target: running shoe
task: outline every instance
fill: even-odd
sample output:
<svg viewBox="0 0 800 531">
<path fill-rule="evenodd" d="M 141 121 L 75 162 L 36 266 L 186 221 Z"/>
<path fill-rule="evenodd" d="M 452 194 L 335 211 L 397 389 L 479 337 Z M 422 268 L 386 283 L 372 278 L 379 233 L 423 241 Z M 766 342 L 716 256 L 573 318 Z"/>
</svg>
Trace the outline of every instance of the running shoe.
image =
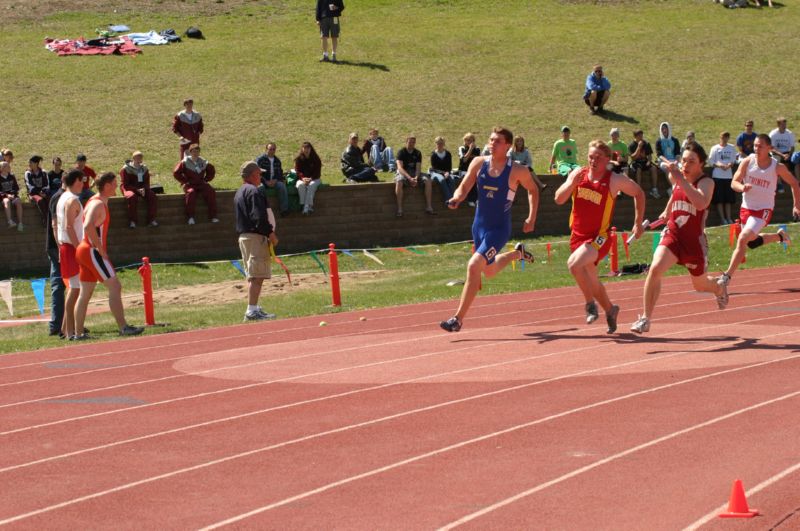
<svg viewBox="0 0 800 531">
<path fill-rule="evenodd" d="M 788 245 L 792 244 L 791 243 L 791 239 L 789 236 L 788 232 L 782 228 L 779 228 L 777 232 L 778 235 L 781 236 L 781 243 Z"/>
<path fill-rule="evenodd" d="M 650 331 L 650 322 L 647 318 L 642 316 L 638 316 L 637 321 L 631 325 L 630 330 L 637 333 L 642 333 Z"/>
<path fill-rule="evenodd" d="M 144 327 L 137 327 L 126 324 L 119 332 L 119 336 L 133 336 L 140 335 L 144 331 Z"/>
<path fill-rule="evenodd" d="M 606 317 L 608 327 L 607 329 L 607 333 L 610 334 L 614 333 L 617 329 L 617 319 L 620 309 L 618 305 L 612 305 L 612 306 L 609 312 L 607 312 Z"/>
<path fill-rule="evenodd" d="M 268 319 L 268 315 L 263 312 L 259 310 L 255 310 L 246 312 L 244 317 L 244 321 L 253 321 L 264 320 Z"/>
<path fill-rule="evenodd" d="M 597 307 L 595 302 L 593 301 L 585 304 L 586 319 L 586 323 L 590 324 L 597 320 L 599 316 Z"/>
<path fill-rule="evenodd" d="M 515 245 L 514 249 L 520 253 L 520 260 L 530 263 L 534 263 L 534 257 L 532 253 L 528 252 L 522 242 L 519 242 Z"/>
<path fill-rule="evenodd" d="M 271 320 L 276 319 L 277 315 L 272 313 L 266 312 L 265 312 L 260 308 L 259 308 L 255 311 L 260 315 L 262 320 Z"/>
<path fill-rule="evenodd" d="M 450 332 L 456 332 L 460 331 L 462 324 L 458 318 L 454 316 L 447 320 L 440 323 L 440 327 L 444 330 Z"/>
<path fill-rule="evenodd" d="M 717 284 L 721 286 L 727 287 L 731 279 L 730 275 L 726 274 L 728 273 L 723 273 L 717 280 Z"/>
<path fill-rule="evenodd" d="M 722 290 L 720 294 L 716 296 L 716 301 L 718 305 L 718 309 L 723 310 L 727 307 L 729 301 L 729 297 L 727 288 L 727 284 L 718 284 Z"/>
<path fill-rule="evenodd" d="M 78 335 L 74 335 L 69 338 L 70 341 L 80 341 L 87 340 L 91 339 L 87 332 Z"/>
</svg>

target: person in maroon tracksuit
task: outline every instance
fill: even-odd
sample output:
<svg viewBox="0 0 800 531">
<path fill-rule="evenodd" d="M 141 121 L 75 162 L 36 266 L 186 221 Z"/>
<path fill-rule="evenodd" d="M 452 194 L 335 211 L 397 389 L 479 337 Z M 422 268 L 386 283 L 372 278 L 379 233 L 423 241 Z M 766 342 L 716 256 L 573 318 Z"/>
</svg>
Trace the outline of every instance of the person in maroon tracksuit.
<svg viewBox="0 0 800 531">
<path fill-rule="evenodd" d="M 200 136 L 204 131 L 204 126 L 202 116 L 197 112 L 193 110 L 193 99 L 187 99 L 183 101 L 184 109 L 176 114 L 173 119 L 172 130 L 180 139 L 180 161 L 184 159 L 186 152 L 191 144 L 200 144 Z"/>
<path fill-rule="evenodd" d="M 196 144 L 192 144 L 183 160 L 177 164 L 173 172 L 174 178 L 180 183 L 185 195 L 185 210 L 189 226 L 195 224 L 195 209 L 198 195 L 203 197 L 208 207 L 208 216 L 211 223 L 218 223 L 215 190 L 209 183 L 215 176 L 215 167 L 206 160 L 200 157 L 200 147 Z"/>
<path fill-rule="evenodd" d="M 138 220 L 137 211 L 138 202 L 140 198 L 145 200 L 147 204 L 147 224 L 153 227 L 159 226 L 156 220 L 157 198 L 150 186 L 150 176 L 148 168 L 143 162 L 143 153 L 136 150 L 132 155 L 132 160 L 126 162 L 120 172 L 120 188 L 127 201 L 128 208 L 129 228 L 135 228 Z"/>
</svg>

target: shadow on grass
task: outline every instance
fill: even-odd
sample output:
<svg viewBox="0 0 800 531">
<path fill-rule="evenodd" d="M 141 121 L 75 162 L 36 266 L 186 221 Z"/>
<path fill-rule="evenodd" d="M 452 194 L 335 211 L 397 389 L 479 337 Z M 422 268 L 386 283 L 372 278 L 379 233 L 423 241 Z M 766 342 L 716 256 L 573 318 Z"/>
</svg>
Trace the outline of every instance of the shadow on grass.
<svg viewBox="0 0 800 531">
<path fill-rule="evenodd" d="M 639 121 L 633 117 L 625 115 L 612 111 L 605 109 L 603 114 L 598 114 L 599 117 L 608 121 L 617 122 L 621 122 L 633 124 L 639 124 Z"/>
<path fill-rule="evenodd" d="M 366 68 L 373 70 L 379 70 L 385 72 L 390 72 L 390 69 L 385 65 L 371 62 L 357 61 L 339 60 L 333 65 L 352 66 Z"/>
</svg>

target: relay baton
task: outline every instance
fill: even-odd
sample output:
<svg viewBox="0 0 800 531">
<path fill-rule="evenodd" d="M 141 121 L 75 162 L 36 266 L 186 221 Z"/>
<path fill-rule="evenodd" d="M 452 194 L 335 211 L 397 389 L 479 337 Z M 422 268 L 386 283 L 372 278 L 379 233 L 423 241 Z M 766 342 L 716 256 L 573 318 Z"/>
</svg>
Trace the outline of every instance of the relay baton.
<svg viewBox="0 0 800 531">
<path fill-rule="evenodd" d="M 645 220 L 642 224 L 643 230 L 647 230 L 648 228 L 653 229 L 657 228 L 663 225 L 666 222 L 660 218 L 652 222 L 648 221 L 650 220 Z M 634 239 L 634 236 L 635 235 L 631 234 L 626 242 L 629 246 Z"/>
</svg>

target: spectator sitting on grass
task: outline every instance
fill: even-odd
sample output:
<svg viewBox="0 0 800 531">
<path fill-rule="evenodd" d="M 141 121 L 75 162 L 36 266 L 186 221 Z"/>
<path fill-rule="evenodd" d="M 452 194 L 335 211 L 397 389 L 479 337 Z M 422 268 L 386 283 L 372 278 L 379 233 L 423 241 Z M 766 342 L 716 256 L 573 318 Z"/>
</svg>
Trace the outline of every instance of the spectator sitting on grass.
<svg viewBox="0 0 800 531">
<path fill-rule="evenodd" d="M 200 156 L 200 146 L 196 144 L 191 144 L 185 157 L 175 168 L 173 172 L 174 178 L 180 183 L 185 195 L 185 213 L 187 217 L 187 222 L 190 226 L 195 224 L 195 209 L 198 195 L 203 197 L 208 207 L 208 217 L 211 223 L 217 223 L 216 191 L 209 183 L 215 178 L 215 167 Z"/>
<path fill-rule="evenodd" d="M 589 108 L 591 114 L 603 114 L 605 105 L 609 99 L 611 87 L 610 81 L 603 74 L 603 69 L 601 65 L 597 64 L 593 66 L 593 71 L 587 76 L 585 84 L 585 92 L 583 97 L 584 101 Z"/>
<path fill-rule="evenodd" d="M 520 135 L 515 136 L 513 145 L 508 151 L 507 156 L 511 158 L 513 162 L 519 164 L 528 168 L 532 178 L 539 188 L 541 190 L 543 190 L 548 186 L 540 181 L 533 168 L 533 161 L 529 150 L 525 145 L 525 139 Z"/>
<path fill-rule="evenodd" d="M 358 145 L 359 139 L 359 134 L 354 132 L 349 135 L 349 144 L 342 154 L 340 160 L 342 173 L 345 177 L 344 181 L 351 184 L 365 182 L 379 182 L 375 170 L 363 161 L 363 152 Z"/>
<path fill-rule="evenodd" d="M 430 159 L 430 166 L 429 173 L 432 180 L 437 182 L 441 190 L 444 202 L 447 203 L 452 196 L 455 189 L 455 182 L 451 175 L 453 165 L 451 153 L 445 147 L 445 139 L 439 135 L 434 139 L 435 149 L 431 152 Z"/>
<path fill-rule="evenodd" d="M 3 205 L 9 228 L 16 227 L 18 231 L 23 231 L 24 227 L 22 221 L 22 202 L 19 196 L 19 187 L 16 178 L 11 172 L 11 167 L 9 162 L 5 160 L 0 163 L 0 199 Z M 16 208 L 16 223 L 12 218 L 12 206 Z"/>
<path fill-rule="evenodd" d="M 84 173 L 83 184 L 83 188 L 79 196 L 81 202 L 84 203 L 95 193 L 91 189 L 94 185 L 95 180 L 97 176 L 96 172 L 91 167 L 86 164 L 87 160 L 86 154 L 78 153 L 76 157 L 75 168 L 80 170 Z"/>
<path fill-rule="evenodd" d="M 651 195 L 655 194 L 654 197 L 659 196 L 657 186 L 657 171 L 655 166 L 652 162 L 653 151 L 650 143 L 644 139 L 642 130 L 633 131 L 634 141 L 627 147 L 630 154 L 630 170 L 637 183 L 643 190 L 645 187 L 642 183 L 644 171 L 650 173 L 651 191 Z"/>
<path fill-rule="evenodd" d="M 278 198 L 280 216 L 287 216 L 289 213 L 289 207 L 288 192 L 283 172 L 281 160 L 276 155 L 276 143 L 270 142 L 266 145 L 265 152 L 256 158 L 255 161 L 262 170 L 260 190 L 265 193 L 269 189 L 274 189 Z"/>
<path fill-rule="evenodd" d="M 29 167 L 26 171 L 24 177 L 28 195 L 30 202 L 36 206 L 40 213 L 43 225 L 46 224 L 48 210 L 49 200 L 51 194 L 47 175 L 40 166 L 43 157 L 34 154 L 29 160 Z"/>
<path fill-rule="evenodd" d="M 554 143 L 549 165 L 551 169 L 555 169 L 559 175 L 565 178 L 575 169 L 580 167 L 577 160 L 578 152 L 576 141 L 570 138 L 570 129 L 567 125 L 561 127 L 562 138 L 558 140 Z"/>
<path fill-rule="evenodd" d="M 377 172 L 379 170 L 392 172 L 396 172 L 396 162 L 392 148 L 387 146 L 383 137 L 379 136 L 377 129 L 373 128 L 369 130 L 369 136 L 365 141 L 362 147 L 362 151 L 368 158 L 368 162 Z"/>
<path fill-rule="evenodd" d="M 143 162 L 143 154 L 140 150 L 132 153 L 132 159 L 126 162 L 120 171 L 120 188 L 127 202 L 129 228 L 135 228 L 138 220 L 137 208 L 139 199 L 143 198 L 147 204 L 147 225 L 154 227 L 159 226 L 156 220 L 157 198 L 150 186 L 150 177 L 149 170 Z"/>
<path fill-rule="evenodd" d="M 306 140 L 302 145 L 298 154 L 294 160 L 294 168 L 298 178 L 296 184 L 300 203 L 303 207 L 302 214 L 307 215 L 313 213 L 314 200 L 316 192 L 321 183 L 321 169 L 322 163 L 312 144 Z"/>
<path fill-rule="evenodd" d="M 425 212 L 429 215 L 434 215 L 438 214 L 432 209 L 432 185 L 430 176 L 421 172 L 422 162 L 422 155 L 420 151 L 415 148 L 416 140 L 415 135 L 409 135 L 406 140 L 406 145 L 397 153 L 397 173 L 395 177 L 395 191 L 397 203 L 397 208 L 396 217 L 403 217 L 403 203 L 404 187 L 409 186 L 414 189 L 422 182 L 424 189 L 426 204 Z"/>
</svg>

